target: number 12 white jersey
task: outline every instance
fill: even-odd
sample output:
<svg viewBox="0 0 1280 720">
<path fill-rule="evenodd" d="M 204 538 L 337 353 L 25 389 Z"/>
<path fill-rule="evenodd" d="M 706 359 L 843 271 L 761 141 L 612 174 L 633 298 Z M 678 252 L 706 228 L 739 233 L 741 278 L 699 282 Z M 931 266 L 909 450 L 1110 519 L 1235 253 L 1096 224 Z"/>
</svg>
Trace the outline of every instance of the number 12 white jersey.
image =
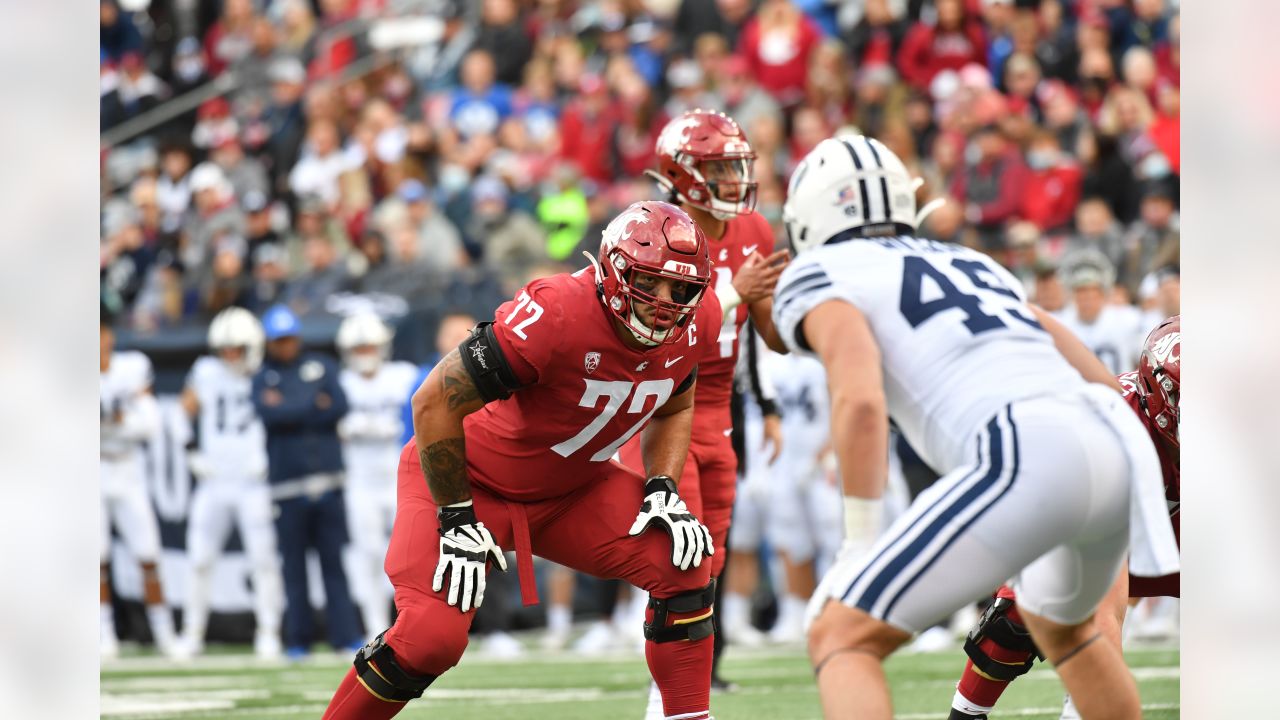
<svg viewBox="0 0 1280 720">
<path fill-rule="evenodd" d="M 1029 312 L 1021 283 L 989 257 L 957 245 L 902 236 L 891 238 L 860 239 L 819 247 L 796 258 L 783 273 L 775 290 L 774 320 L 785 342 L 795 352 L 810 354 L 808 346 L 796 335 L 807 312 L 832 298 L 853 304 L 866 317 L 881 352 L 888 412 L 909 442 L 936 471 L 944 473 L 972 459 L 972 438 L 999 409 L 1018 399 L 1060 392 L 1084 385 L 1084 380 L 1058 352 L 1051 337 Z"/>
<path fill-rule="evenodd" d="M 252 378 L 235 372 L 220 359 L 211 356 L 197 358 L 186 383 L 195 393 L 199 402 L 198 428 L 200 450 L 211 470 L 212 478 L 230 480 L 259 479 L 266 476 L 267 462 L 265 442 L 265 431 L 250 398 Z"/>
</svg>

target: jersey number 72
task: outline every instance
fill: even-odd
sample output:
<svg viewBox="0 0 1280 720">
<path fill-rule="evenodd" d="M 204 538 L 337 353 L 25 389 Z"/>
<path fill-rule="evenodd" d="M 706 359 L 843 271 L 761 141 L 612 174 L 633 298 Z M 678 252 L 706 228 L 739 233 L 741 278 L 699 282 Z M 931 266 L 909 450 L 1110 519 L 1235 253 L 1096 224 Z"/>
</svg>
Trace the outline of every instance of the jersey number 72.
<svg viewBox="0 0 1280 720">
<path fill-rule="evenodd" d="M 673 380 L 669 378 L 643 381 L 637 384 L 629 381 L 601 381 L 584 378 L 586 388 L 579 402 L 579 407 L 594 408 L 602 398 L 606 400 L 604 407 L 595 419 L 574 436 L 552 447 L 552 450 L 564 458 L 581 449 L 605 428 L 617 413 L 630 395 L 631 401 L 627 409 L 628 414 L 638 414 L 642 412 L 649 397 L 655 397 L 654 406 L 621 436 L 594 454 L 589 460 L 600 463 L 611 458 L 650 418 L 670 397 L 674 386 Z"/>
</svg>

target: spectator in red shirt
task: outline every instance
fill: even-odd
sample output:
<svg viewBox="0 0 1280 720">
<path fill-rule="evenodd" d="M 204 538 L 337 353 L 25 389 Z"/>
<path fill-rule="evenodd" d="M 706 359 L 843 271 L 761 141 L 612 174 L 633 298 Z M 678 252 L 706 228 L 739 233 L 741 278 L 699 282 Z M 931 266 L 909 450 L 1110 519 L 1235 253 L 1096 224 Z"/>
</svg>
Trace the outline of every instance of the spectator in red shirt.
<svg viewBox="0 0 1280 720">
<path fill-rule="evenodd" d="M 901 75 L 912 86 L 923 90 L 928 88 L 935 75 L 946 69 L 957 70 L 972 62 L 986 67 L 986 48 L 983 30 L 977 19 L 967 15 L 961 0 L 937 0 L 937 25 L 917 22 L 906 35 L 897 60 Z"/>
<path fill-rule="evenodd" d="M 579 87 L 580 95 L 566 106 L 561 118 L 560 131 L 562 144 L 561 156 L 577 165 L 582 175 L 602 183 L 609 183 L 614 179 L 615 171 L 612 161 L 611 147 L 616 116 L 606 86 L 598 75 L 583 75 Z"/>
<path fill-rule="evenodd" d="M 816 48 L 821 39 L 821 32 L 817 25 L 788 0 L 766 0 L 761 6 L 756 16 L 746 23 L 739 41 L 739 50 L 746 58 L 759 84 L 785 106 L 794 106 L 802 100 L 807 80 L 810 53 Z"/>
<path fill-rule="evenodd" d="M 1075 207 L 1080 200 L 1083 177 L 1083 170 L 1071 156 L 1062 152 L 1057 135 L 1050 131 L 1041 131 L 1034 135 L 1026 155 L 1029 173 L 1019 213 L 1021 217 L 1035 224 L 1040 231 L 1047 233 L 1066 228 L 1071 223 Z"/>
<path fill-rule="evenodd" d="M 821 110 L 808 106 L 802 106 L 795 111 L 792 122 L 792 132 L 789 139 L 790 153 L 786 175 L 789 176 L 801 159 L 821 141 L 831 136 L 832 129 L 827 122 Z"/>
<path fill-rule="evenodd" d="M 997 125 L 987 124 L 978 129 L 971 139 L 973 151 L 966 152 L 966 156 L 977 155 L 971 159 L 967 157 L 966 162 L 953 179 L 950 195 L 965 205 L 965 221 L 975 226 L 982 249 L 989 251 L 1002 250 L 1004 245 L 1004 225 L 1021 211 L 1023 191 L 1028 180 L 1028 170 L 1017 147 L 1009 143 Z"/>
<path fill-rule="evenodd" d="M 1180 174 L 1180 89 L 1175 85 L 1161 85 L 1158 94 L 1158 112 L 1148 129 L 1148 133 L 1156 147 L 1166 158 L 1175 174 Z"/>
</svg>

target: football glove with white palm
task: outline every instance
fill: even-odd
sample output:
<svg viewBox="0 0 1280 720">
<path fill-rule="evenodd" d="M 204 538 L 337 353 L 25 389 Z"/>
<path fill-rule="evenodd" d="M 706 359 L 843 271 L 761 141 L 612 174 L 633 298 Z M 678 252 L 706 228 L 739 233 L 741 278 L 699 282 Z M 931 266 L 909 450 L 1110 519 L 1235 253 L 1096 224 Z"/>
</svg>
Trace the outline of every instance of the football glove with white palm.
<svg viewBox="0 0 1280 720">
<path fill-rule="evenodd" d="M 459 606 L 463 613 L 480 607 L 484 599 L 487 563 L 491 559 L 499 570 L 506 572 L 507 566 L 504 554 L 487 528 L 477 520 L 472 500 L 439 508 L 440 557 L 433 581 L 433 591 L 440 592 L 444 585 L 446 572 L 450 575 L 447 603 L 452 606 Z"/>
<path fill-rule="evenodd" d="M 674 481 L 669 476 L 655 476 L 648 479 L 645 486 L 645 497 L 639 513 L 629 532 L 629 536 L 637 536 L 653 525 L 658 525 L 670 535 L 673 543 L 672 564 L 685 571 L 691 566 L 700 567 L 703 556 L 714 555 L 712 539 L 707 527 L 694 517 L 678 494 Z"/>
</svg>

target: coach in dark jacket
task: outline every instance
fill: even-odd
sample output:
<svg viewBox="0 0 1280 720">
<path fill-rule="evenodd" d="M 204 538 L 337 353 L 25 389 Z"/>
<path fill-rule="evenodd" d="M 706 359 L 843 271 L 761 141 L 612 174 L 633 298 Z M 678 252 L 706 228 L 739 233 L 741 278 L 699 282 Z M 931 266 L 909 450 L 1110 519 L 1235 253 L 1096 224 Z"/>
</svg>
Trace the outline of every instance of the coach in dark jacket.
<svg viewBox="0 0 1280 720">
<path fill-rule="evenodd" d="M 253 402 L 266 428 L 270 481 L 276 517 L 275 522 L 282 559 L 287 605 L 284 621 L 284 641 L 289 658 L 300 659 L 309 653 L 313 632 L 313 612 L 309 602 L 306 551 L 313 546 L 319 555 L 326 599 L 327 629 L 330 643 L 337 649 L 356 649 L 363 644 L 342 563 L 343 547 L 348 538 L 343 494 L 344 466 L 336 426 L 349 407 L 339 382 L 337 363 L 329 356 L 303 351 L 297 318 L 287 307 L 278 304 L 267 311 L 263 319 L 267 342 L 267 359 L 253 380 Z"/>
</svg>

